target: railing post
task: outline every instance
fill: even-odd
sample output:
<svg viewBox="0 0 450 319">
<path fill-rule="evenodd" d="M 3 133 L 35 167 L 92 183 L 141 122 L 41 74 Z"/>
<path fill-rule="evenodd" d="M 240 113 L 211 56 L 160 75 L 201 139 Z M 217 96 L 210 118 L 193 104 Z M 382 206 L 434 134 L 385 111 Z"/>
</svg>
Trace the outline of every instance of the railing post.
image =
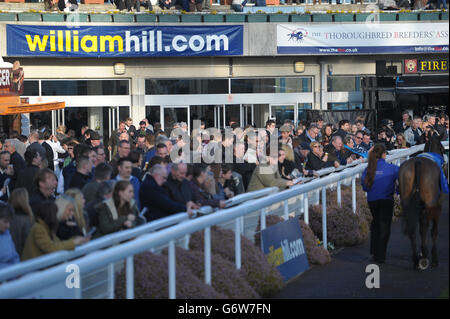
<svg viewBox="0 0 450 319">
<path fill-rule="evenodd" d="M 262 236 L 262 232 L 266 227 L 266 208 L 262 208 L 261 210 L 260 217 L 260 225 L 261 223 L 260 231 L 260 235 L 261 241 L 260 239 L 261 245 L 261 250 L 264 250 Z"/>
<path fill-rule="evenodd" d="M 356 213 L 356 179 L 354 176 L 352 179 L 352 210 L 355 215 Z"/>
<path fill-rule="evenodd" d="M 326 187 L 323 187 L 322 190 L 322 228 L 323 246 L 326 250 L 327 248 L 327 237 L 326 212 Z"/>
<path fill-rule="evenodd" d="M 204 251 L 205 265 L 205 283 L 209 285 L 211 285 L 211 236 L 210 227 L 206 227 L 204 231 L 204 247 L 205 253 Z"/>
<path fill-rule="evenodd" d="M 337 203 L 340 208 L 341 206 L 341 181 L 338 181 L 337 184 Z"/>
<path fill-rule="evenodd" d="M 304 199 L 304 220 L 307 225 L 309 225 L 309 210 L 308 197 L 308 193 L 306 193 Z"/>
<path fill-rule="evenodd" d="M 184 247 L 182 247 L 186 250 L 189 250 L 189 244 L 190 236 L 189 234 L 185 236 L 184 243 Z"/>
<path fill-rule="evenodd" d="M 126 260 L 126 298 L 129 299 L 134 299 L 134 262 L 133 257 L 135 256 L 128 256 Z"/>
<path fill-rule="evenodd" d="M 236 269 L 241 269 L 241 245 L 240 226 L 240 218 L 236 218 L 235 221 L 235 257 Z"/>
<path fill-rule="evenodd" d="M 109 299 L 114 299 L 114 289 L 115 285 L 114 281 L 115 279 L 114 264 L 112 263 L 108 265 L 108 279 L 109 277 L 108 283 L 109 283 L 108 287 L 109 291 Z"/>
<path fill-rule="evenodd" d="M 75 299 L 82 299 L 82 281 L 80 277 L 80 286 L 79 288 L 75 288 Z M 114 298 L 114 297 L 115 296 L 111 297 Z"/>
<path fill-rule="evenodd" d="M 289 209 L 288 200 L 285 200 L 284 203 L 284 219 L 287 220 L 289 219 Z"/>
<path fill-rule="evenodd" d="M 300 213 L 302 213 L 303 212 L 304 214 L 304 194 L 302 194 L 304 193 L 300 194 L 300 203 L 301 201 L 300 208 Z"/>
<path fill-rule="evenodd" d="M 262 208 L 261 211 L 260 215 L 261 231 L 265 229 L 266 227 L 266 208 Z"/>
<path fill-rule="evenodd" d="M 168 259 L 169 267 L 169 299 L 176 299 L 176 263 L 175 246 L 175 242 L 176 241 L 173 240 L 169 241 Z"/>
</svg>

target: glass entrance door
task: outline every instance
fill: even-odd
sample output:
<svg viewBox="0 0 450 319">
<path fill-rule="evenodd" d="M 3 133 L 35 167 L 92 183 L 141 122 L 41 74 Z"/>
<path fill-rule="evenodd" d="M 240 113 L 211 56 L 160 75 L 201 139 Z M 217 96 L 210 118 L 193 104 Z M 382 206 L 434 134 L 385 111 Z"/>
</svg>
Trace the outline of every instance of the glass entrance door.
<svg viewBox="0 0 450 319">
<path fill-rule="evenodd" d="M 297 121 L 297 115 L 295 111 L 296 106 L 294 105 L 296 104 L 271 104 L 269 110 L 270 108 L 270 118 L 274 118 L 276 122 L 276 126 L 279 128 L 282 124 L 283 125 L 285 120 L 288 119 L 292 120 L 296 125 Z"/>
<path fill-rule="evenodd" d="M 239 104 L 228 104 L 226 105 L 225 106 L 225 127 L 231 127 L 232 123 L 236 123 L 240 126 L 242 125 L 241 120 L 241 105 Z"/>
<path fill-rule="evenodd" d="M 58 110 L 51 111 L 52 113 L 52 131 L 55 135 L 56 130 L 60 125 L 64 125 L 65 123 L 64 109 L 62 109 Z"/>
<path fill-rule="evenodd" d="M 214 127 L 219 129 L 224 127 L 225 125 L 225 110 L 223 105 L 218 105 L 214 106 Z"/>
<path fill-rule="evenodd" d="M 241 126 L 244 127 L 247 125 L 255 125 L 254 118 L 254 105 L 252 104 L 243 104 L 241 110 L 242 115 L 241 116 Z"/>
<path fill-rule="evenodd" d="M 170 135 L 173 127 L 174 123 L 185 122 L 188 124 L 188 133 L 191 129 L 190 124 L 190 113 L 189 106 L 163 106 L 162 108 L 163 110 L 161 114 L 161 121 L 162 129 Z"/>
</svg>

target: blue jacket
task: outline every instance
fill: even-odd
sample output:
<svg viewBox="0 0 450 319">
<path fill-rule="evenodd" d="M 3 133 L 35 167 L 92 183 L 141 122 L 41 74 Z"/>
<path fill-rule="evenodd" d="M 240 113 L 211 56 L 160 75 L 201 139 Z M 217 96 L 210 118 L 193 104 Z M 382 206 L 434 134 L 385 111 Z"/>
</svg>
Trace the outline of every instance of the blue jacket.
<svg viewBox="0 0 450 319">
<path fill-rule="evenodd" d="M 146 152 L 144 158 L 142 165 L 141 169 L 142 168 L 144 168 L 146 162 L 149 162 L 156 154 L 156 147 L 153 147 L 153 148 Z"/>
<path fill-rule="evenodd" d="M 20 258 L 17 252 L 11 236 L 8 228 L 4 233 L 0 233 L 0 269 L 2 269 L 20 262 Z"/>
<path fill-rule="evenodd" d="M 163 187 L 159 186 L 151 175 L 147 175 L 144 179 L 141 185 L 139 194 L 141 206 L 142 208 L 146 207 L 148 210 L 145 216 L 148 222 L 150 221 L 169 216 L 169 215 L 177 213 L 186 211 L 186 206 L 174 201 L 170 199 L 166 191 Z"/>
<path fill-rule="evenodd" d="M 440 187 L 442 192 L 446 194 L 449 194 L 449 189 L 447 180 L 443 171 L 442 167 L 444 163 L 444 159 L 442 155 L 433 152 L 429 152 L 427 153 L 423 153 L 418 155 L 418 157 L 424 157 L 433 160 L 438 166 L 440 170 Z"/>
<path fill-rule="evenodd" d="M 364 183 L 367 171 L 367 168 L 364 170 L 361 181 L 362 186 L 363 190 L 367 192 L 367 201 L 373 201 L 387 199 L 392 199 L 393 194 L 395 191 L 395 183 L 398 177 L 399 167 L 395 165 L 387 163 L 384 159 L 378 159 L 376 172 L 373 184 L 369 191 Z"/>
</svg>

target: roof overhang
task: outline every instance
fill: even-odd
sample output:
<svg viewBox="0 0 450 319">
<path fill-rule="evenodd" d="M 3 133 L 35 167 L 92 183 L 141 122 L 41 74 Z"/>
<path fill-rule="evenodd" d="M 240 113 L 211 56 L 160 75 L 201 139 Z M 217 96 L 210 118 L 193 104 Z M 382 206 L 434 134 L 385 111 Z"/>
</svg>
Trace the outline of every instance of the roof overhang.
<svg viewBox="0 0 450 319">
<path fill-rule="evenodd" d="M 0 99 L 0 115 L 11 115 L 27 113 L 39 112 L 43 112 L 62 109 L 65 107 L 65 102 L 52 102 L 32 104 L 24 103 L 21 102 L 20 97 L 16 96 L 2 96 Z"/>
</svg>

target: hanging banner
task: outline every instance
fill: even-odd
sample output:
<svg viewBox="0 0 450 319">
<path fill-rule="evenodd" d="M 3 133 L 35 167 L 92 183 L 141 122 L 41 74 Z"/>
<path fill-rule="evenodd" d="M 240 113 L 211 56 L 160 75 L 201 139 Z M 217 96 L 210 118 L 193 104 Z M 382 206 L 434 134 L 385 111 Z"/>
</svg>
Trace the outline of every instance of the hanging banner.
<svg viewBox="0 0 450 319">
<path fill-rule="evenodd" d="M 24 86 L 23 88 L 24 78 L 24 73 L 23 69 L 20 65 L 20 62 L 16 60 L 13 64 L 7 63 L 0 64 L 0 96 L 12 95 L 13 96 L 19 96 L 23 94 Z"/>
<path fill-rule="evenodd" d="M 281 222 L 262 230 L 261 234 L 263 251 L 267 258 L 270 264 L 275 265 L 286 281 L 307 270 L 309 266 L 300 225 L 299 221 L 295 218 L 292 218 L 286 221 Z"/>
<path fill-rule="evenodd" d="M 11 25 L 7 24 L 7 56 L 40 56 L 63 57 L 136 57 L 177 56 L 234 56 L 243 54 L 243 26 L 116 26 L 81 26 L 77 27 L 61 26 Z"/>
<path fill-rule="evenodd" d="M 277 53 L 282 54 L 307 54 L 341 55 L 364 54 L 409 53 L 448 53 L 449 47 L 449 23 L 416 23 L 382 23 L 340 24 L 336 23 L 330 24 L 283 24 L 277 25 Z"/>
</svg>

